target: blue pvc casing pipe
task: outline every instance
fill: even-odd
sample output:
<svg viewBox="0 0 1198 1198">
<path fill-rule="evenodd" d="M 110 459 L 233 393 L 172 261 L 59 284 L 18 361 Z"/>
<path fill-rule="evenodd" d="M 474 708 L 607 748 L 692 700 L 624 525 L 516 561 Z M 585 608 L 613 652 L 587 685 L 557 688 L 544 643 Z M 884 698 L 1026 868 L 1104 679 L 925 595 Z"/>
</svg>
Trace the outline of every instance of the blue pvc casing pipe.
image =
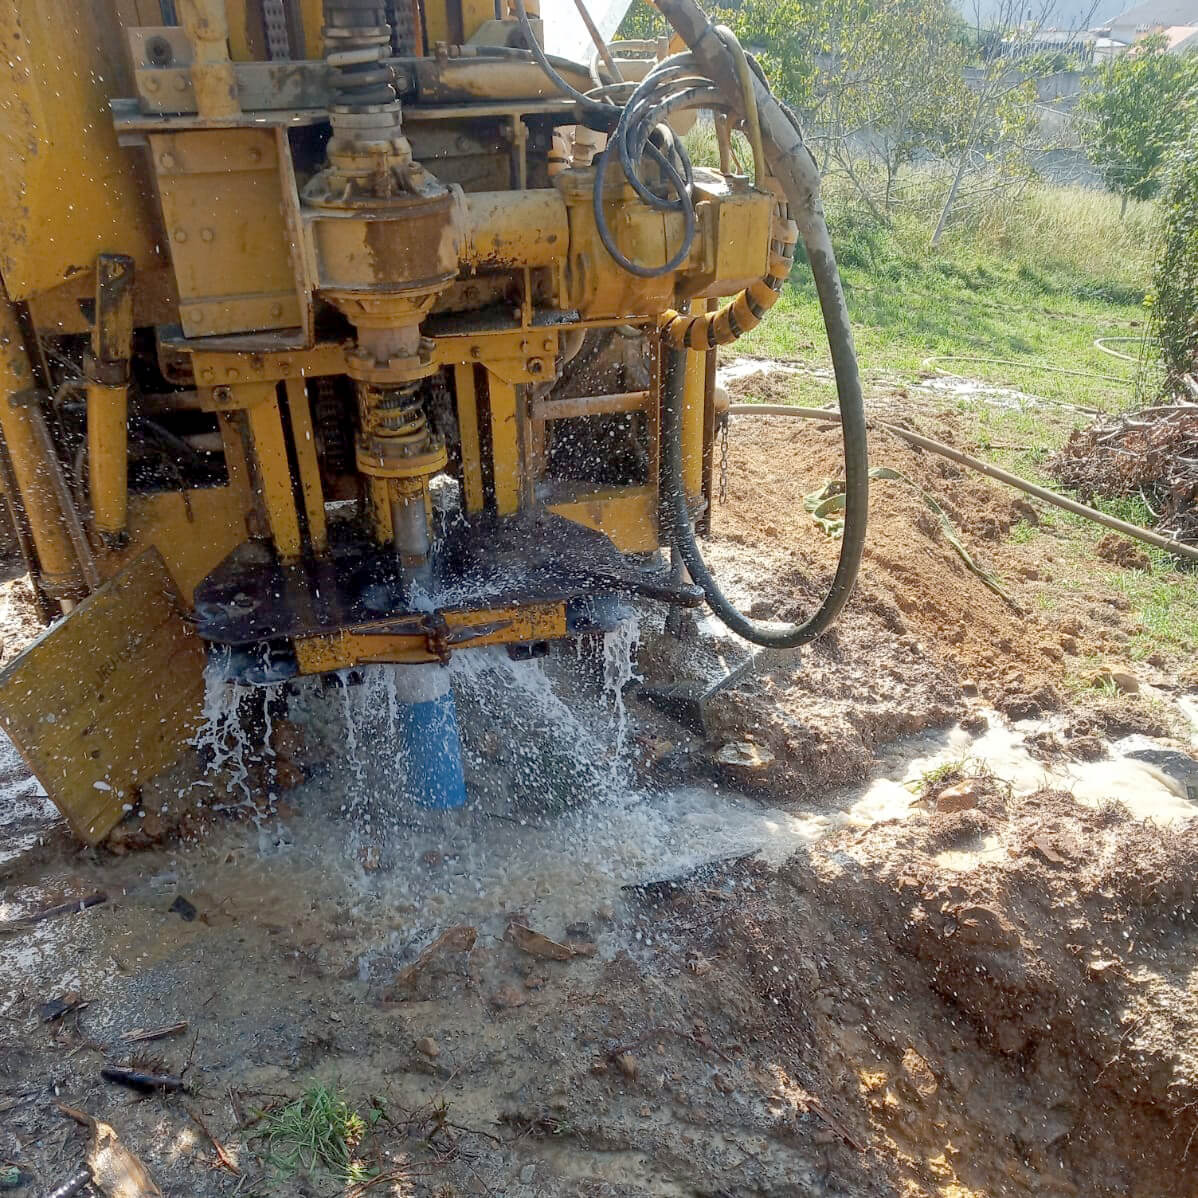
<svg viewBox="0 0 1198 1198">
<path fill-rule="evenodd" d="M 401 666 L 396 668 L 396 687 L 398 703 L 397 730 L 398 746 L 406 768 L 406 790 L 418 805 L 433 809 L 453 809 L 465 806 L 467 799 L 455 701 L 448 671 L 439 665 Z"/>
</svg>

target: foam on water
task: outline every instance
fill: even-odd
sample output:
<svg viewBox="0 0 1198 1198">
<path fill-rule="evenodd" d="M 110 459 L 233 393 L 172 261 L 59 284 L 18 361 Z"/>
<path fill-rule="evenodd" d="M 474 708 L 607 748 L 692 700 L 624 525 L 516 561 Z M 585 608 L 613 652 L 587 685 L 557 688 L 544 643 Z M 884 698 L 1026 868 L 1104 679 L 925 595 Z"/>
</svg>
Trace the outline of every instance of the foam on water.
<svg viewBox="0 0 1198 1198">
<path fill-rule="evenodd" d="M 635 615 L 622 621 L 616 629 L 605 634 L 603 640 L 603 678 L 605 695 L 613 708 L 615 723 L 615 751 L 617 758 L 623 753 L 628 731 L 628 715 L 624 697 L 625 688 L 634 680 L 640 681 L 640 677 L 635 671 L 636 652 L 640 637 L 639 618 Z"/>
<path fill-rule="evenodd" d="M 204 674 L 205 690 L 200 725 L 192 742 L 205 766 L 206 784 L 221 795 L 214 805 L 219 809 L 231 806 L 249 805 L 252 797 L 248 782 L 250 759 L 254 750 L 249 733 L 243 723 L 242 701 L 249 697 L 252 688 L 227 681 L 224 670 L 218 660 L 213 657 L 206 665 Z M 233 796 L 239 789 L 242 797 L 240 801 L 224 802 L 225 796 Z"/>
</svg>

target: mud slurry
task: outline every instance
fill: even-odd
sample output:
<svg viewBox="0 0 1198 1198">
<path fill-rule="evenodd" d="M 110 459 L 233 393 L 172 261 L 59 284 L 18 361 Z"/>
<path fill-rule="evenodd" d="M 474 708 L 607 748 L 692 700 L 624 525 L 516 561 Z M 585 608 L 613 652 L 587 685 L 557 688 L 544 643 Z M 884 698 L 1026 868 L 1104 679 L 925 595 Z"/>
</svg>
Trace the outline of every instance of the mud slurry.
<svg viewBox="0 0 1198 1198">
<path fill-rule="evenodd" d="M 706 737 L 683 730 L 627 692 L 621 756 L 610 679 L 624 676 L 601 647 L 544 664 L 476 657 L 456 679 L 476 803 L 467 813 L 415 812 L 372 761 L 347 752 L 350 724 L 365 745 L 379 707 L 369 685 L 315 696 L 292 712 L 307 779 L 274 800 L 198 820 L 187 834 L 121 856 L 73 847 L 15 764 L 5 775 L 2 920 L 102 889 L 108 903 L 0 937 L 0 1154 L 32 1179 L 22 1193 L 43 1194 L 74 1171 L 82 1134 L 55 1110 L 56 1099 L 108 1119 L 170 1194 L 562 1195 L 1141 1196 L 1198 1193 L 1198 1103 L 1194 803 L 1174 771 L 1158 784 L 1176 800 L 1161 827 L 1119 803 L 1135 780 L 1117 737 L 1146 737 L 1175 763 L 1191 751 L 1171 669 L 1140 667 L 1140 695 L 1077 694 L 1066 685 L 1072 645 L 1115 654 L 1120 613 L 1095 594 L 1071 631 L 1028 613 L 1036 579 L 1007 578 L 1018 613 L 966 568 L 907 491 L 883 492 L 858 600 L 833 634 L 795 659 L 771 655 L 713 704 Z M 781 426 L 745 431 L 711 551 L 718 570 L 768 617 L 799 615 L 829 575 L 836 547 L 795 511 L 834 468 L 832 432 Z M 374 1122 L 356 1151 L 375 1184 L 364 1191 L 326 1174 L 282 1176 L 267 1158 L 262 1117 L 317 1083 L 335 1087 Z M 1016 518 L 1004 497 L 884 447 L 886 460 L 938 496 L 971 549 L 1002 567 L 988 524 Z M 682 651 L 645 617 L 636 668 L 649 681 L 713 677 L 747 651 L 724 637 Z M 126 1032 L 187 1020 L 187 1033 L 142 1046 L 141 1063 L 185 1077 L 189 1094 L 134 1095 L 99 1079 L 102 1064 L 134 1058 Z M 753 743 L 774 757 L 765 771 L 731 768 L 715 755 L 727 743 Z M 38 1004 L 73 990 L 90 1006 L 45 1023 Z M 532 954 L 511 925 L 535 928 L 569 953 Z M 1085 802 L 1061 789 L 1086 764 Z M 998 709 L 1034 720 L 1008 728 Z"/>
</svg>

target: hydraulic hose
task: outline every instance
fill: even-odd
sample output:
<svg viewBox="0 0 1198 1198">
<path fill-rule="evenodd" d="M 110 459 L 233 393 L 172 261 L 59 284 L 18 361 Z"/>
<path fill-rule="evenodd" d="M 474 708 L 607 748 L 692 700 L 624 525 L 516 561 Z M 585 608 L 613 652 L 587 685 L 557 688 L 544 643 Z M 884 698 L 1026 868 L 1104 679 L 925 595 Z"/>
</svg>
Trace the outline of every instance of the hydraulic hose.
<svg viewBox="0 0 1198 1198">
<path fill-rule="evenodd" d="M 771 241 L 771 258 L 766 276 L 746 288 L 724 307 L 715 313 L 685 314 L 670 309 L 660 315 L 659 330 L 664 341 L 672 348 L 702 350 L 732 343 L 745 333 L 756 327 L 780 297 L 782 288 L 792 268 L 794 251 L 798 236 L 794 222 L 787 220 L 781 226 L 779 239 Z"/>
<path fill-rule="evenodd" d="M 836 380 L 844 449 L 846 490 L 844 531 L 835 575 L 824 601 L 807 619 L 798 625 L 769 626 L 752 621 L 728 601 L 704 562 L 696 540 L 685 494 L 682 445 L 685 351 L 669 345 L 662 410 L 663 456 L 663 504 L 673 540 L 694 582 L 701 587 L 713 612 L 733 631 L 753 643 L 772 648 L 793 648 L 815 639 L 831 625 L 851 596 L 863 554 L 868 512 L 868 456 L 864 404 L 848 314 L 821 205 L 818 172 L 795 123 L 756 74 L 752 80 L 767 163 L 781 187 L 806 250 L 820 302 Z M 738 94 L 741 80 L 724 39 L 693 0 L 655 0 L 660 9 L 711 77 L 731 96 Z"/>
<path fill-rule="evenodd" d="M 868 460 L 864 407 L 849 319 L 820 200 L 819 174 L 793 115 L 772 95 L 759 70 L 750 62 L 728 28 L 714 26 L 693 0 L 655 0 L 657 6 L 687 45 L 691 55 L 675 55 L 658 64 L 631 92 L 621 111 L 613 109 L 610 89 L 603 88 L 603 100 L 577 91 L 552 67 L 535 39 L 523 0 L 515 0 L 516 13 L 530 49 L 552 82 L 611 130 L 608 144 L 595 163 L 593 203 L 598 234 L 612 258 L 627 272 L 649 279 L 675 270 L 686 258 L 695 232 L 690 163 L 682 146 L 657 119 L 675 108 L 702 105 L 717 110 L 738 100 L 749 130 L 758 187 L 765 186 L 763 161 L 777 181 L 806 250 L 822 310 L 837 387 L 844 447 L 846 489 L 845 520 L 839 560 L 829 591 L 820 606 L 801 624 L 768 626 L 754 622 L 729 603 L 701 558 L 685 494 L 682 447 L 685 347 L 704 348 L 729 342 L 757 323 L 776 300 L 791 263 L 785 236 L 771 245 L 769 273 L 713 316 L 682 316 L 673 310 L 663 314 L 661 337 L 665 358 L 662 416 L 662 492 L 664 520 L 683 561 L 714 612 L 729 628 L 753 643 L 772 648 L 794 648 L 824 633 L 849 600 L 863 555 L 868 509 Z M 655 210 L 681 212 L 685 221 L 682 244 L 667 262 L 657 267 L 631 262 L 620 252 L 606 226 L 602 200 L 604 173 L 614 149 L 628 181 L 642 201 Z M 657 164 L 674 197 L 656 195 L 639 176 L 639 163 L 646 154 Z M 709 75 L 714 87 L 694 71 L 693 64 Z"/>
</svg>

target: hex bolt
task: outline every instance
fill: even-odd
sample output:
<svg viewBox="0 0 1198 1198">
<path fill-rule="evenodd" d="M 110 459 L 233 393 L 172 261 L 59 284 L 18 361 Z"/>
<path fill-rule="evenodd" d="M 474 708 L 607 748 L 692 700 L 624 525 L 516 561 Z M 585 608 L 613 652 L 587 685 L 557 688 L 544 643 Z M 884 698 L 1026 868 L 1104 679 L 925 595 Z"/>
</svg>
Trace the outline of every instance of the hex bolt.
<svg viewBox="0 0 1198 1198">
<path fill-rule="evenodd" d="M 200 236 L 202 241 L 209 243 L 213 241 L 215 236 L 214 230 L 209 227 L 201 228 Z"/>
<path fill-rule="evenodd" d="M 232 399 L 232 391 L 230 387 L 226 386 L 218 386 L 213 389 L 213 400 L 218 403 L 224 404 L 229 403 Z"/>
</svg>

